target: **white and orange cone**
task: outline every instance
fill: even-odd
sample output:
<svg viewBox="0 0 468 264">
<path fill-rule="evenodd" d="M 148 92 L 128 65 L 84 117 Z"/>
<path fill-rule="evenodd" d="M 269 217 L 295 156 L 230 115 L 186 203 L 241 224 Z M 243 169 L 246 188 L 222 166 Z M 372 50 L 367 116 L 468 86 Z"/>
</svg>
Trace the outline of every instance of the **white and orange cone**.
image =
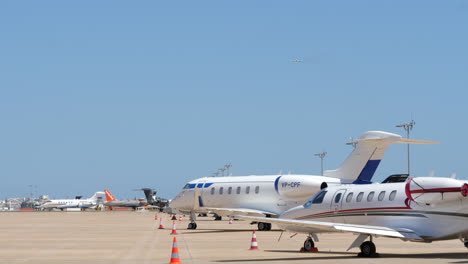
<svg viewBox="0 0 468 264">
<path fill-rule="evenodd" d="M 173 239 L 173 243 L 171 256 L 170 263 L 168 264 L 182 264 L 179 257 L 179 252 L 177 244 L 177 240 L 175 236 Z"/>
<path fill-rule="evenodd" d="M 231 217 L 229 220 L 229 224 L 233 224 L 233 219 Z"/>
<path fill-rule="evenodd" d="M 158 215 L 156 213 L 155 216 L 154 220 L 157 221 L 158 219 Z"/>
<path fill-rule="evenodd" d="M 251 246 L 249 250 L 259 250 L 257 242 L 255 230 L 254 232 L 253 230 L 251 242 Z"/>
<path fill-rule="evenodd" d="M 181 223 L 182 220 L 182 216 L 179 216 L 179 220 Z"/>
<path fill-rule="evenodd" d="M 176 226 L 176 221 L 173 221 L 172 230 L 170 234 L 173 235 L 177 235 Z"/>
<path fill-rule="evenodd" d="M 162 223 L 162 217 L 158 220 L 160 220 L 160 224 L 158 229 L 164 229 L 164 227 Z"/>
</svg>

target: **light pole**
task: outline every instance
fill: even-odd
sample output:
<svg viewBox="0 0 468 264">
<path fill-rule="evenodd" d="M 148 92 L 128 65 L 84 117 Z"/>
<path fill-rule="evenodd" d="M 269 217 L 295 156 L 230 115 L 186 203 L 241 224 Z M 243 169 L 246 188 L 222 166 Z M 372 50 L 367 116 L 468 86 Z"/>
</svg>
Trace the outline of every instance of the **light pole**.
<svg viewBox="0 0 468 264">
<path fill-rule="evenodd" d="M 323 177 L 323 160 L 327 153 L 328 152 L 319 152 L 321 153 L 314 154 L 314 156 L 318 156 L 321 160 L 321 174 Z"/>
<path fill-rule="evenodd" d="M 222 176 L 224 176 L 224 171 L 227 169 L 223 167 L 224 168 L 220 168 L 217 170 L 221 171 Z"/>
<path fill-rule="evenodd" d="M 410 137 L 410 132 L 413 128 L 415 124 L 415 122 L 414 120 L 410 120 L 412 121 L 408 123 L 403 123 L 395 126 L 397 127 L 401 127 L 406 131 L 407 135 L 407 139 L 411 138 Z M 410 174 L 410 144 L 407 144 L 407 159 L 408 177 Z"/>
<path fill-rule="evenodd" d="M 229 172 L 229 168 L 233 166 L 229 163 L 229 164 L 224 165 L 224 166 L 227 171 L 227 176 L 230 176 Z"/>
</svg>

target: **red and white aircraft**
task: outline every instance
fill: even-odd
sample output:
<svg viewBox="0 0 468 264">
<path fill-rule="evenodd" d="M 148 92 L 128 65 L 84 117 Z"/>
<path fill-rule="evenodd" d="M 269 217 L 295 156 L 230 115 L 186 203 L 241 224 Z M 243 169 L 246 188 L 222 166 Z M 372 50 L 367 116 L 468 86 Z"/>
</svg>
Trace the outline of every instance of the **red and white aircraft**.
<svg viewBox="0 0 468 264">
<path fill-rule="evenodd" d="M 278 224 L 281 228 L 289 231 L 309 234 L 304 244 L 304 250 L 311 250 L 315 247 L 314 242 L 318 240 L 316 234 L 327 232 L 350 232 L 360 234 L 347 250 L 360 246 L 361 251 L 359 256 L 367 257 L 376 256 L 376 248 L 372 238 L 381 236 L 386 237 L 398 238 L 404 241 L 429 242 L 442 240 L 459 239 L 468 247 L 468 186 L 467 182 L 450 178 L 430 177 L 415 177 L 404 182 L 376 184 L 353 184 L 333 186 L 324 189 L 316 194 L 303 205 L 291 209 L 283 213 L 277 218 L 239 216 L 239 218 Z"/>
</svg>

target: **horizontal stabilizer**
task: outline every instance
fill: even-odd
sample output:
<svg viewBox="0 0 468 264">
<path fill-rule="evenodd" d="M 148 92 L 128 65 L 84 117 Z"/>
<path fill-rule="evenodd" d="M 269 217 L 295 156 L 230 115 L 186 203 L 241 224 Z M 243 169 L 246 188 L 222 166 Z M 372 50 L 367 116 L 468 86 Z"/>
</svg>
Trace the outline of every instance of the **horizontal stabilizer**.
<svg viewBox="0 0 468 264">
<path fill-rule="evenodd" d="M 406 139 L 402 138 L 396 143 L 411 144 L 438 144 L 441 142 L 431 141 L 422 140 L 410 139 Z"/>
</svg>

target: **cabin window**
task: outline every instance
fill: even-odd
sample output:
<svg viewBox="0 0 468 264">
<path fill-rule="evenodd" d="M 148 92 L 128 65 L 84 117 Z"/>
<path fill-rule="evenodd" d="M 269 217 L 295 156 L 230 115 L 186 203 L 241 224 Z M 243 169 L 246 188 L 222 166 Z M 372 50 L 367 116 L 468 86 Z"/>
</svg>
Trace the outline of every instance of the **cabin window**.
<svg viewBox="0 0 468 264">
<path fill-rule="evenodd" d="M 395 190 L 391 192 L 389 196 L 389 200 L 392 201 L 395 199 L 397 191 Z"/>
<path fill-rule="evenodd" d="M 229 187 L 228 190 L 228 194 L 232 194 L 232 187 Z"/>
<path fill-rule="evenodd" d="M 367 201 L 370 202 L 371 202 L 374 196 L 375 192 L 373 191 L 369 193 L 367 197 Z"/>
<path fill-rule="evenodd" d="M 353 192 L 352 192 L 348 194 L 346 198 L 346 202 L 348 203 L 351 202 L 353 196 Z"/>
<path fill-rule="evenodd" d="M 335 203 L 338 203 L 340 201 L 342 194 L 343 193 L 338 193 L 335 197 Z"/>
<path fill-rule="evenodd" d="M 215 189 L 213 186 L 211 189 L 211 195 L 214 195 L 215 191 Z"/>
<path fill-rule="evenodd" d="M 258 194 L 259 192 L 259 186 L 256 186 L 255 189 L 255 193 Z"/>
<path fill-rule="evenodd" d="M 237 187 L 236 193 L 239 194 L 241 193 L 241 187 L 239 187 L 241 186 Z"/>
<path fill-rule="evenodd" d="M 221 196 L 223 193 L 223 189 L 225 188 L 221 187 L 220 186 L 219 193 Z"/>
<path fill-rule="evenodd" d="M 364 192 L 360 192 L 357 196 L 356 200 L 357 202 L 361 202 L 364 194 Z"/>
<path fill-rule="evenodd" d="M 382 201 L 384 199 L 385 195 L 385 191 L 381 191 L 379 194 L 378 199 L 378 201 Z"/>
<path fill-rule="evenodd" d="M 250 192 L 250 186 L 247 186 L 246 189 L 246 194 L 249 194 Z"/>
<path fill-rule="evenodd" d="M 190 188 L 190 184 L 187 183 L 183 188 L 184 189 L 189 189 Z"/>
</svg>

